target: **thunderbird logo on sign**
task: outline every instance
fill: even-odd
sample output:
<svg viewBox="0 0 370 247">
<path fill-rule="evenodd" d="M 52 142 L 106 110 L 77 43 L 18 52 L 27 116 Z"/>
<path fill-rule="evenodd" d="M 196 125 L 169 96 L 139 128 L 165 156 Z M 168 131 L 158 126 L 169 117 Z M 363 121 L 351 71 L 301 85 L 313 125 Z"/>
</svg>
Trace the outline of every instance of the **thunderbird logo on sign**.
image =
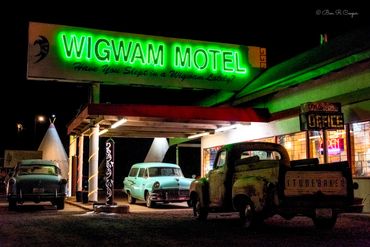
<svg viewBox="0 0 370 247">
<path fill-rule="evenodd" d="M 37 57 L 39 58 L 33 63 L 37 63 L 44 59 L 48 54 L 49 52 L 49 41 L 45 37 L 40 35 L 34 42 L 34 45 L 38 45 L 39 47 L 39 52 L 34 56 Z"/>
</svg>

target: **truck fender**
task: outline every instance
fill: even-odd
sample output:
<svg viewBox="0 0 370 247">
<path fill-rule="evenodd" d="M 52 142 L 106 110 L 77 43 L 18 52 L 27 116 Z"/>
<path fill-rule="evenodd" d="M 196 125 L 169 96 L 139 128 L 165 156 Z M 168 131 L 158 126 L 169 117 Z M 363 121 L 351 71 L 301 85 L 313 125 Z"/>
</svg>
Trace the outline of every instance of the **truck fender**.
<svg viewBox="0 0 370 247">
<path fill-rule="evenodd" d="M 192 202 L 192 204 L 196 202 L 197 198 L 199 198 L 200 202 L 202 207 L 208 207 L 209 201 L 209 196 L 208 189 L 209 185 L 207 180 L 205 178 L 201 178 L 193 181 L 190 186 L 190 198 Z"/>
<path fill-rule="evenodd" d="M 254 212 L 260 212 L 263 210 L 266 203 L 267 194 L 266 191 L 267 181 L 259 177 L 255 177 L 251 176 L 252 177 L 248 177 L 237 179 L 233 185 L 232 191 L 233 205 L 235 210 L 238 210 L 238 204 L 241 198 L 246 198 L 252 202 L 254 206 Z"/>
</svg>

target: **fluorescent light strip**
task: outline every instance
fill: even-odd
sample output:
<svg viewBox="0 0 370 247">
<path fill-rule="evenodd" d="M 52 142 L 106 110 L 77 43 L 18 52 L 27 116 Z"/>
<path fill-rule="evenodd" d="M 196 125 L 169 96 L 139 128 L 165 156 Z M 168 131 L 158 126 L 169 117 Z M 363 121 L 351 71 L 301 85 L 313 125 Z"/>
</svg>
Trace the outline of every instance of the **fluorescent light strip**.
<svg viewBox="0 0 370 247">
<path fill-rule="evenodd" d="M 123 118 L 121 119 L 113 124 L 112 123 L 111 128 L 114 128 L 112 129 L 116 128 L 121 125 L 127 122 L 127 119 L 125 118 Z"/>
<path fill-rule="evenodd" d="M 193 135 L 188 136 L 188 139 L 192 139 L 204 136 L 211 134 L 208 132 L 204 132 L 202 133 L 201 133 Z"/>
<path fill-rule="evenodd" d="M 234 124 L 232 125 L 221 127 L 215 130 L 215 132 L 220 132 L 229 130 L 238 128 L 242 126 L 241 124 Z"/>
<path fill-rule="evenodd" d="M 99 134 L 100 135 L 102 135 L 108 132 L 108 129 L 104 129 L 100 131 Z"/>
</svg>

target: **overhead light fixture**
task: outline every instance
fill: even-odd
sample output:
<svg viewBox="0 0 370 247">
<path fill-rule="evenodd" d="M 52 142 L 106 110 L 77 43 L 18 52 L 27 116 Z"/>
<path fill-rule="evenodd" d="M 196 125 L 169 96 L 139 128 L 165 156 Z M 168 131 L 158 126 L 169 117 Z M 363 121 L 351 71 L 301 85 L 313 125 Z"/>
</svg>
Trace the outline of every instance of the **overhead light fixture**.
<svg viewBox="0 0 370 247">
<path fill-rule="evenodd" d="M 207 132 L 202 132 L 204 133 L 201 133 L 193 135 L 188 136 L 188 139 L 192 139 L 200 137 L 209 135 L 211 133 Z"/>
<path fill-rule="evenodd" d="M 215 130 L 215 132 L 220 132 L 229 130 L 238 128 L 242 126 L 241 124 L 234 124 L 232 125 L 221 127 Z"/>
<path fill-rule="evenodd" d="M 99 134 L 100 135 L 102 135 L 108 132 L 108 129 L 104 129 L 100 131 Z"/>
<path fill-rule="evenodd" d="M 111 128 L 114 128 L 112 129 L 116 128 L 121 125 L 127 122 L 127 119 L 125 118 L 123 118 L 121 119 L 113 124 L 112 123 Z"/>
</svg>

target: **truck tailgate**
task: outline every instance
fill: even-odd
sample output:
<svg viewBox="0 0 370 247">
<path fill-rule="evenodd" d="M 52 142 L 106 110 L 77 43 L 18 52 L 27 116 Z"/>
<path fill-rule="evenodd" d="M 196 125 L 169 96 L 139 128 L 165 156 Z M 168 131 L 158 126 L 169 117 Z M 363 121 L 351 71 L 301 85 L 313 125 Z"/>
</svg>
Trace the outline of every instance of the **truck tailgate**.
<svg viewBox="0 0 370 247">
<path fill-rule="evenodd" d="M 313 195 L 319 193 L 326 195 L 347 196 L 347 183 L 346 179 L 341 171 L 302 171 L 287 171 L 285 175 L 285 183 L 284 196 L 290 196 Z"/>
</svg>

